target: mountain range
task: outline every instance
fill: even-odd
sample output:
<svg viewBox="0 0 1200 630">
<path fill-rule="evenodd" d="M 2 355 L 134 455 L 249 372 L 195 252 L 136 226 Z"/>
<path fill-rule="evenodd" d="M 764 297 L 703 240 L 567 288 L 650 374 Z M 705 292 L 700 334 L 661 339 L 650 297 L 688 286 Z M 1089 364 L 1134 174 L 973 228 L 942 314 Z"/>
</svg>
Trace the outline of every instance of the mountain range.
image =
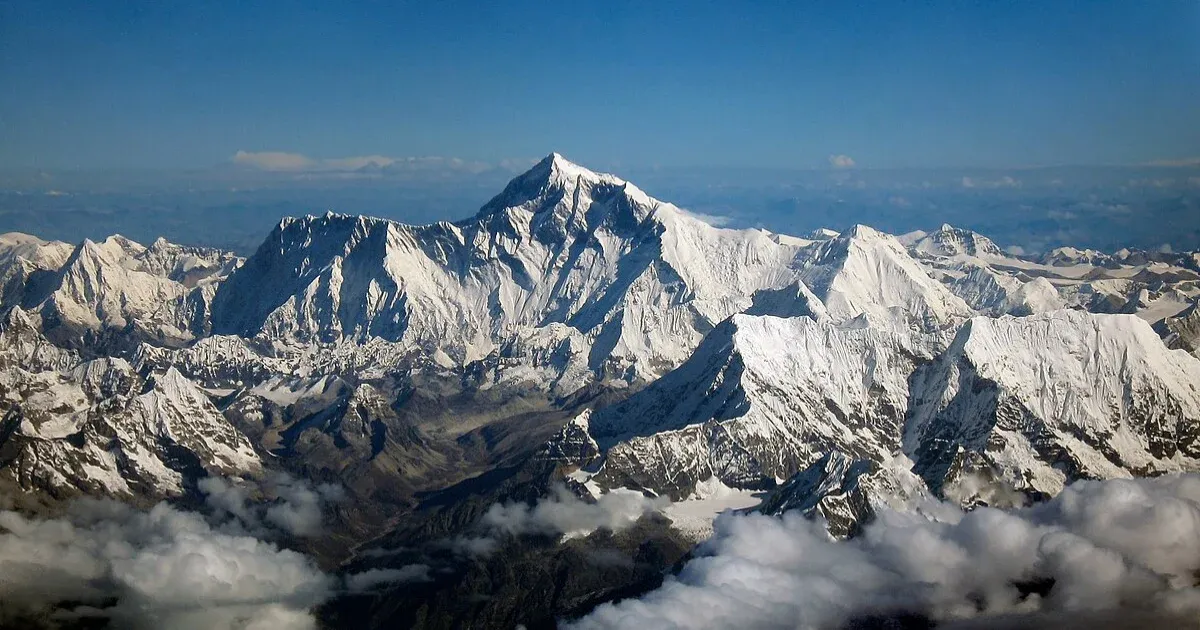
<svg viewBox="0 0 1200 630">
<path fill-rule="evenodd" d="M 330 509 L 340 534 L 322 543 L 295 542 L 328 566 L 389 568 L 364 550 L 460 537 L 495 501 L 532 500 L 563 483 L 586 502 L 625 489 L 683 504 L 708 502 L 715 491 L 758 495 L 765 514 L 795 509 L 822 516 L 837 535 L 851 535 L 881 507 L 931 495 L 967 506 L 1044 501 L 1072 481 L 1200 472 L 1200 253 L 1102 252 L 1061 248 L 1035 258 L 1010 254 L 979 233 L 948 226 L 895 236 L 861 225 L 798 236 L 719 228 L 612 175 L 597 174 L 554 153 L 517 178 L 469 219 L 419 226 L 335 213 L 283 219 L 250 257 L 158 240 L 147 247 L 119 236 L 72 245 L 14 233 L 0 235 L 0 487 L 22 510 L 55 515 L 77 497 L 108 497 L 139 505 L 196 501 L 205 477 L 260 479 L 274 470 L 346 488 L 347 500 Z M 466 610 L 449 603 L 464 587 L 436 580 L 417 595 L 397 585 L 352 612 L 336 603 L 327 615 L 373 628 L 404 621 L 434 626 L 512 624 L 575 613 L 643 586 L 686 553 L 690 534 L 668 514 L 636 530 L 656 547 L 646 571 L 584 580 L 575 595 L 520 608 L 507 598 Z M 519 551 L 525 561 L 559 559 L 581 541 Z M 637 538 L 617 538 L 618 548 L 640 548 Z M 568 563 L 562 571 L 575 576 L 588 570 Z"/>
</svg>

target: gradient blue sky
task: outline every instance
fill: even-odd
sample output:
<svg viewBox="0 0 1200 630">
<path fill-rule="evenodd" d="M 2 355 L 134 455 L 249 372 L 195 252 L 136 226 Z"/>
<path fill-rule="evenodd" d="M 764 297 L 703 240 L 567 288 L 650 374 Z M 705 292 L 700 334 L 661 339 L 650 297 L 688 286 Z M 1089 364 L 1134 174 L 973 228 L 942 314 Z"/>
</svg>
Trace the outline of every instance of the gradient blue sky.
<svg viewBox="0 0 1200 630">
<path fill-rule="evenodd" d="M 0 0 L 0 167 L 203 167 L 225 162 L 238 150 L 296 152 L 323 158 L 376 154 L 395 156 L 451 156 L 484 161 L 542 156 L 554 149 L 584 164 L 692 166 L 823 167 L 831 154 L 849 154 L 861 167 L 1125 164 L 1200 156 L 1200 3 L 1195 0 L 884 3 L 824 2 L 117 2 Z"/>
</svg>

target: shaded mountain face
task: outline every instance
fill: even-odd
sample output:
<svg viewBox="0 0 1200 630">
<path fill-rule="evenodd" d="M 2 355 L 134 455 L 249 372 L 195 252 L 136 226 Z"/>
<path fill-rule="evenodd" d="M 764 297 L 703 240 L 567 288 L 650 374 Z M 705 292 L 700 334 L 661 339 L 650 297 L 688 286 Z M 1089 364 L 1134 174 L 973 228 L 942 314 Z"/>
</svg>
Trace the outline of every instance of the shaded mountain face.
<svg viewBox="0 0 1200 630">
<path fill-rule="evenodd" d="M 1155 325 L 1155 330 L 1162 336 L 1169 347 L 1183 349 L 1200 358 L 1200 301 L 1198 301 L 1177 314 L 1158 321 Z"/>
<path fill-rule="evenodd" d="M 371 538 L 445 555 L 444 542 L 468 534 L 495 502 L 532 503 L 563 484 L 585 502 L 630 489 L 681 503 L 677 516 L 721 496 L 764 494 L 763 513 L 794 510 L 826 520 L 836 535 L 852 535 L 880 509 L 941 497 L 967 505 L 1013 503 L 1054 495 L 1072 480 L 1200 470 L 1200 359 L 1194 357 L 1200 277 L 1187 255 L 1059 251 L 1038 261 L 1010 255 L 982 235 L 954 227 L 896 237 L 861 225 L 804 237 L 716 228 L 612 175 L 594 173 L 554 154 L 517 178 L 470 219 L 419 226 L 339 214 L 283 219 L 251 257 L 157 241 L 147 247 L 118 236 L 72 246 L 9 233 L 0 239 L 0 486 L 26 506 L 53 512 L 76 496 L 107 496 L 134 503 L 194 499 L 198 482 L 209 475 L 255 478 L 280 470 L 343 487 L 349 498 L 332 514 L 337 534 L 307 549 L 329 563 L 399 572 L 405 555 L 389 560 L 350 552 Z M 521 538 L 483 563 L 455 558 L 427 588 L 384 587 L 327 613 L 362 625 L 550 622 L 648 584 L 687 549 L 683 524 L 659 515 L 614 538 Z M 491 604 L 462 599 L 498 589 L 518 566 L 556 566 L 536 579 L 536 589 L 566 579 L 571 587 L 539 600 L 508 589 Z M 595 558 L 618 555 L 637 570 L 595 570 Z"/>
<path fill-rule="evenodd" d="M 602 478 L 616 485 L 643 487 L 681 499 L 692 493 L 695 484 L 714 476 L 733 487 L 766 487 L 804 467 L 827 450 L 836 448 L 878 460 L 897 450 L 908 397 L 907 378 L 922 355 L 929 359 L 929 350 L 911 345 L 909 338 L 888 329 L 837 325 L 827 320 L 736 315 L 714 330 L 686 363 L 626 401 L 599 411 L 590 422 L 590 431 L 600 445 L 609 447 Z"/>
<path fill-rule="evenodd" d="M 941 490 L 948 477 L 967 474 L 977 467 L 998 475 L 1019 490 L 1048 497 L 1058 493 L 1066 483 L 1075 479 L 1157 475 L 1197 469 L 1200 459 L 1200 363 L 1184 352 L 1168 350 L 1146 322 L 1132 315 L 1097 315 L 1074 311 L 1060 311 L 1017 319 L 974 318 L 962 328 L 948 351 L 913 376 L 913 402 L 905 437 L 906 452 L 918 462 L 917 469 L 935 490 Z"/>
<path fill-rule="evenodd" d="M 46 493 L 58 499 L 82 495 L 105 496 L 138 501 L 178 496 L 200 476 L 211 474 L 240 476 L 260 474 L 263 465 L 248 438 L 227 420 L 203 391 L 173 368 L 152 376 L 141 375 L 125 359 L 110 357 L 82 360 L 73 352 L 62 350 L 47 341 L 20 308 L 11 310 L 0 332 L 0 405 L 4 406 L 0 465 L 22 493 Z"/>
</svg>

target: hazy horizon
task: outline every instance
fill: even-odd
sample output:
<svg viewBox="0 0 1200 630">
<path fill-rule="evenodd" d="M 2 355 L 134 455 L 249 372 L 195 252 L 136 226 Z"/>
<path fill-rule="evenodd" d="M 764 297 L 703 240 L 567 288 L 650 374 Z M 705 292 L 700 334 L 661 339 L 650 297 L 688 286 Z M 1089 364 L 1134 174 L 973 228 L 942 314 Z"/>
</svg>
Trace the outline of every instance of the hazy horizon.
<svg viewBox="0 0 1200 630">
<path fill-rule="evenodd" d="M 1006 169 L 870 169 L 852 168 L 800 169 L 600 168 L 584 163 L 596 171 L 611 171 L 660 199 L 684 207 L 720 227 L 761 228 L 784 234 L 803 234 L 819 228 L 843 229 L 858 222 L 898 234 L 949 223 L 979 231 L 1018 252 L 1037 253 L 1063 245 L 1112 251 L 1123 247 L 1184 250 L 1200 248 L 1200 167 L 1184 166 Z M 45 238 L 76 242 L 86 237 L 95 240 L 117 232 L 145 243 L 160 237 L 188 244 L 215 246 L 250 254 L 279 218 L 332 211 L 381 217 L 416 224 L 469 218 L 534 160 L 495 165 L 468 165 L 440 160 L 347 170 L 299 168 L 269 170 L 245 164 L 190 171 L 160 171 L 138 175 L 89 172 L 64 173 L 36 172 L 15 177 L 0 170 L 0 232 L 21 231 Z"/>
</svg>

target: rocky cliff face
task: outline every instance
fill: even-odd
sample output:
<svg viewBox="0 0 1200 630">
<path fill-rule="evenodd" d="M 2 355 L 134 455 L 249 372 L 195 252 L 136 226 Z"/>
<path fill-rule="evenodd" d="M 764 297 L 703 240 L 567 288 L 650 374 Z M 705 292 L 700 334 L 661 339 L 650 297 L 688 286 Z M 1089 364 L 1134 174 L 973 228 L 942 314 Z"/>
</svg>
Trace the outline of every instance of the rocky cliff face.
<svg viewBox="0 0 1200 630">
<path fill-rule="evenodd" d="M 41 337 L 19 310 L 12 311 L 0 337 L 0 414 L 3 418 L 0 443 L 0 472 L 25 492 L 43 492 L 59 499 L 81 494 L 137 500 L 170 497 L 183 493 L 186 484 L 205 474 L 252 475 L 261 472 L 262 464 L 249 440 L 229 423 L 205 394 L 173 368 L 158 374 L 141 375 L 124 359 L 107 357 L 83 361 L 72 352 L 60 350 Z"/>
<path fill-rule="evenodd" d="M 1054 495 L 1071 479 L 1153 475 L 1197 468 L 1200 444 L 1200 363 L 1183 351 L 1167 349 L 1148 324 L 1134 316 L 1096 315 L 1074 311 L 1061 311 L 1023 318 L 975 318 L 962 328 L 948 351 L 913 376 L 912 407 L 905 437 L 906 452 L 917 462 L 917 469 L 936 491 L 947 478 L 980 467 L 994 472 L 1016 488 L 1035 494 Z"/>
</svg>

